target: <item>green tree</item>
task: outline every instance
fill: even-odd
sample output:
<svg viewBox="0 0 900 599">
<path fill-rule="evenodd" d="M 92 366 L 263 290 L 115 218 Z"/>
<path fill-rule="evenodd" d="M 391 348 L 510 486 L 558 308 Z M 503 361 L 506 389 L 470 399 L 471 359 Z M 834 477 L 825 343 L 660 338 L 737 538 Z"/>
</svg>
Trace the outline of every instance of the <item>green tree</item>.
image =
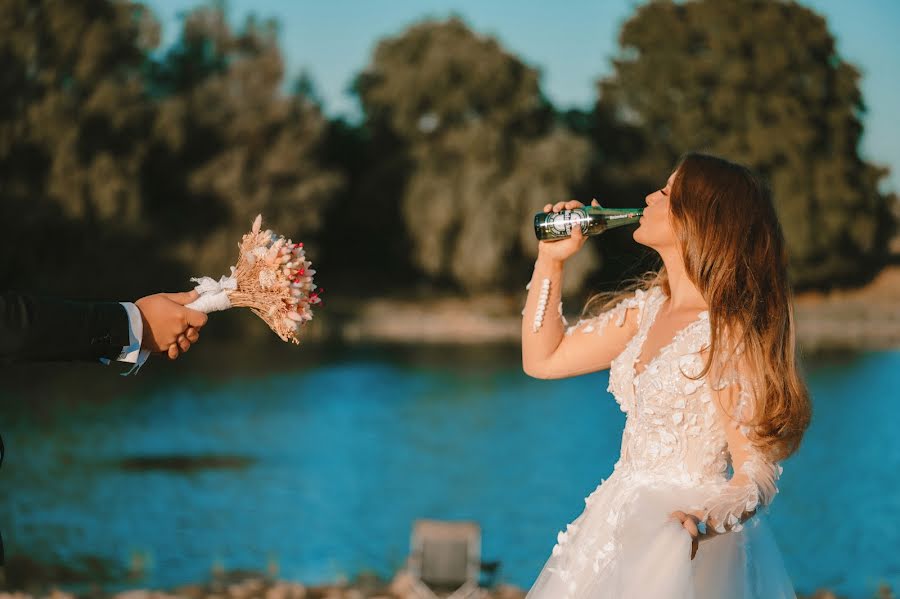
<svg viewBox="0 0 900 599">
<path fill-rule="evenodd" d="M 143 175 L 148 192 L 148 210 L 162 230 L 172 231 L 180 242 L 172 246 L 176 256 L 199 272 L 217 272 L 233 260 L 237 241 L 258 212 L 285 234 L 306 240 L 321 228 L 323 206 L 334 197 L 344 183 L 341 172 L 323 167 L 320 156 L 328 125 L 318 105 L 306 94 L 285 95 L 282 91 L 284 65 L 277 41 L 277 23 L 248 18 L 241 30 L 233 31 L 221 6 L 201 6 L 186 16 L 180 40 L 149 72 L 150 87 L 160 100 L 153 131 L 153 148 Z M 198 223 L 209 228 L 208 235 L 197 231 Z M 308 81 L 298 89 L 311 88 Z"/>
<path fill-rule="evenodd" d="M 275 22 L 249 19 L 239 33 L 229 29 L 220 3 L 202 7 L 187 15 L 180 40 L 159 59 L 150 55 L 159 38 L 159 26 L 147 8 L 125 0 L 13 0 L 0 3 L 0 53 L 4 66 L 0 79 L 0 217 L 8 228 L 0 243 L 5 260 L 0 261 L 1 285 L 71 294 L 132 296 L 162 287 L 184 287 L 188 273 L 219 273 L 234 259 L 236 242 L 259 211 L 282 232 L 307 239 L 321 227 L 323 205 L 343 183 L 339 172 L 322 167 L 318 155 L 329 124 L 314 101 L 304 91 L 312 88 L 308 80 L 298 86 L 299 93 L 285 95 L 281 89 L 283 70 Z"/>
<path fill-rule="evenodd" d="M 120 270 L 145 242 L 147 232 L 142 223 L 140 170 L 148 147 L 144 141 L 154 112 L 143 90 L 142 67 L 147 51 L 157 43 L 158 27 L 151 14 L 138 3 L 101 0 L 60 1 L 56 0 L 11 0 L 0 3 L 0 56 L 4 65 L 0 77 L 0 219 L 7 226 L 0 247 L 5 259 L 0 262 L 0 278 L 5 285 L 37 288 L 62 287 L 72 294 L 87 291 L 79 282 L 95 274 L 93 294 L 111 286 L 110 280 L 135 280 L 130 270 Z"/>
<path fill-rule="evenodd" d="M 368 199 L 384 215 L 400 214 L 404 227 L 393 224 L 388 234 L 409 236 L 411 261 L 434 282 L 446 282 L 469 291 L 518 288 L 525 277 L 537 250 L 530 217 L 546 203 L 569 199 L 573 187 L 584 179 L 592 154 L 590 142 L 558 126 L 552 108 L 541 94 L 538 71 L 504 50 L 495 39 L 472 32 L 459 18 L 442 21 L 426 21 L 412 26 L 396 37 L 381 40 L 367 69 L 359 76 L 355 87 L 363 108 L 372 145 L 379 149 L 366 174 Z M 597 266 L 597 255 L 585 250 L 567 271 L 568 288 L 577 288 L 587 272 Z"/>
<path fill-rule="evenodd" d="M 879 182 L 888 172 L 861 159 L 858 150 L 865 107 L 859 89 L 859 71 L 836 54 L 835 43 L 823 17 L 795 2 L 775 0 L 694 1 L 680 2 L 661 0 L 642 5 L 622 28 L 612 75 L 600 82 L 595 127 L 602 167 L 599 176 L 606 186 L 639 197 L 665 180 L 680 154 L 690 149 L 712 152 L 751 166 L 769 179 L 790 250 L 792 274 L 798 286 L 828 286 L 855 281 L 882 267 L 895 220 L 890 215 L 891 197 L 879 192 Z"/>
</svg>

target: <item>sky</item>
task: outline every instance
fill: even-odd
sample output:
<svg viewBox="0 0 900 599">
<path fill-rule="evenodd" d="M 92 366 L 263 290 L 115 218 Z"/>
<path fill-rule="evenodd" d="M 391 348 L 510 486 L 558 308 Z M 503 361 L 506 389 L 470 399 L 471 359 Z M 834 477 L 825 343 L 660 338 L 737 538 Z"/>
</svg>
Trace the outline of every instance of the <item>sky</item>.
<svg viewBox="0 0 900 599">
<path fill-rule="evenodd" d="M 367 65 L 376 44 L 382 37 L 398 35 L 407 26 L 423 18 L 459 15 L 477 32 L 496 36 L 503 46 L 542 71 L 542 89 L 557 108 L 591 108 L 596 98 L 596 80 L 610 72 L 610 58 L 615 54 L 618 29 L 642 2 L 635 0 L 567 0 L 563 3 L 541 0 L 227 0 L 230 21 L 240 23 L 251 13 L 263 18 L 275 17 L 280 23 L 280 41 L 291 81 L 303 70 L 309 74 L 329 116 L 358 117 L 359 107 L 347 91 L 353 77 Z M 900 0 L 802 0 L 803 4 L 824 15 L 837 42 L 838 54 L 861 70 L 863 98 L 867 107 L 861 151 L 866 160 L 889 167 L 892 171 L 884 189 L 900 192 L 900 24 Z M 179 35 L 181 15 L 202 2 L 195 0 L 147 0 L 163 26 L 162 47 L 170 45 Z"/>
</svg>

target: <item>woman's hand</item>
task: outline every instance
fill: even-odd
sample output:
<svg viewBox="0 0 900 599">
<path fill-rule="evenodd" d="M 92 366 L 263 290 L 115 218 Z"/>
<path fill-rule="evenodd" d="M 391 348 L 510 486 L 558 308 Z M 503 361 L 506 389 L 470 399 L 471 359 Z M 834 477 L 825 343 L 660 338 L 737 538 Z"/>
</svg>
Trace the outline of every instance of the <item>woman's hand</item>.
<svg viewBox="0 0 900 599">
<path fill-rule="evenodd" d="M 584 244 L 587 238 L 583 234 L 580 227 L 573 227 L 572 232 L 570 237 L 556 241 L 539 241 L 539 245 L 538 252 L 540 257 L 548 258 L 555 261 L 563 262 L 576 253 Z M 553 212 L 557 213 L 564 209 L 569 210 L 582 207 L 584 204 L 576 200 L 565 202 L 559 202 L 555 204 L 546 204 L 542 210 L 546 213 Z M 599 206 L 598 200 L 592 200 L 592 206 Z"/>
<path fill-rule="evenodd" d="M 700 538 L 700 534 L 698 526 L 700 520 L 696 515 L 683 512 L 684 511 L 676 511 L 671 514 L 671 516 L 681 523 L 684 528 L 692 536 L 692 542 L 690 559 L 693 560 L 697 552 Z"/>
</svg>

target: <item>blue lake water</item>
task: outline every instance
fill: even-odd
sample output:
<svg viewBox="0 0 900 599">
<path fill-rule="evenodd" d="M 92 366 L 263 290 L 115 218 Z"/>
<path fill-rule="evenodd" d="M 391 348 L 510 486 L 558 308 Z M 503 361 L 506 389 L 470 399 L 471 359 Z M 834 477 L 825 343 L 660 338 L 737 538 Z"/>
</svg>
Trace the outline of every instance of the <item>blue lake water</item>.
<svg viewBox="0 0 900 599">
<path fill-rule="evenodd" d="M 221 366 L 199 373 L 151 363 L 133 380 L 95 372 L 84 382 L 66 377 L 52 392 L 13 386 L 0 390 L 0 427 L 8 450 L 0 476 L 0 521 L 8 556 L 25 555 L 42 563 L 78 566 L 96 558 L 124 570 L 136 555 L 148 564 L 140 586 L 168 587 L 208 579 L 212 567 L 261 570 L 276 564 L 281 577 L 314 584 L 372 569 L 386 578 L 403 564 L 414 518 L 474 519 L 482 525 L 484 559 L 501 560 L 501 579 L 528 588 L 547 557 L 558 531 L 584 508 L 583 498 L 608 476 L 618 455 L 624 416 L 606 390 L 607 372 L 559 381 L 534 381 L 522 373 L 513 351 L 432 350 L 427 360 L 410 353 L 375 350 L 338 353 L 311 366 L 261 371 Z M 883 581 L 900 590 L 900 351 L 870 353 L 808 362 L 806 368 L 814 399 L 814 420 L 799 452 L 785 462 L 780 491 L 767 516 L 798 592 L 826 586 L 852 597 L 868 597 Z M 127 461 L 164 456 L 203 456 L 227 461 L 188 469 Z M 103 376 L 102 390 L 92 389 Z"/>
</svg>

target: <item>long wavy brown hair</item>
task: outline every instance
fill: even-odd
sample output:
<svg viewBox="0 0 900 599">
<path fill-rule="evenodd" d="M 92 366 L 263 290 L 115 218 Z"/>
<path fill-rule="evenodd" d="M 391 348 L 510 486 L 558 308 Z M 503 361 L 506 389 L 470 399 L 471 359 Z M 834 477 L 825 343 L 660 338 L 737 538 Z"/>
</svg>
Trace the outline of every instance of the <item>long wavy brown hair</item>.
<svg viewBox="0 0 900 599">
<path fill-rule="evenodd" d="M 670 215 L 681 249 L 687 275 L 701 293 L 709 306 L 711 336 L 708 355 L 699 379 L 711 371 L 716 377 L 722 372 L 713 364 L 735 364 L 739 353 L 753 385 L 753 417 L 743 422 L 750 430 L 749 439 L 773 461 L 784 459 L 796 451 L 811 419 L 811 405 L 808 390 L 798 366 L 792 291 L 787 274 L 788 258 L 783 234 L 768 186 L 748 168 L 718 157 L 690 152 L 679 161 L 670 194 Z M 637 290 L 660 285 L 667 296 L 672 295 L 665 265 L 632 280 L 619 290 L 594 295 L 585 306 L 584 314 L 603 312 Z"/>
</svg>

